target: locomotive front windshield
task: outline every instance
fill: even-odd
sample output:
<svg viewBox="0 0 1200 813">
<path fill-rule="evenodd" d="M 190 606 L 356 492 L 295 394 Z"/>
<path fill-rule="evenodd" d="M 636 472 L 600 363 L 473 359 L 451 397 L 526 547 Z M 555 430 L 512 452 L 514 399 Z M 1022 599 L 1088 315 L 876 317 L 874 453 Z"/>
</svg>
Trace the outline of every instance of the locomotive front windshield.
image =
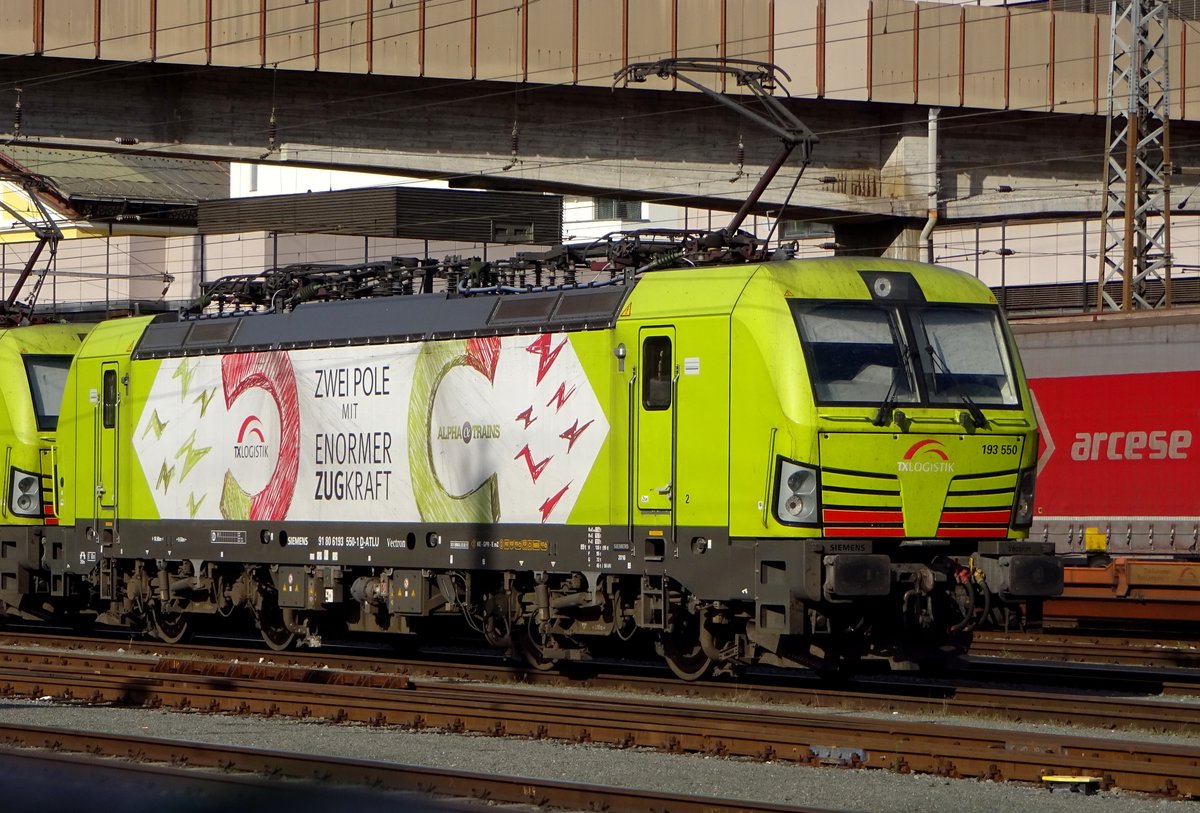
<svg viewBox="0 0 1200 813">
<path fill-rule="evenodd" d="M 56 430 L 67 377 L 73 356 L 67 355 L 27 355 L 24 359 L 37 425 L 39 432 Z"/>
<path fill-rule="evenodd" d="M 1015 407 L 1020 405 L 1011 359 L 997 309 L 985 306 L 918 304 L 881 305 L 873 303 L 792 300 L 793 311 L 808 363 L 816 401 L 825 404 L 890 404 L 959 405 L 965 402 L 992 407 Z"/>
</svg>

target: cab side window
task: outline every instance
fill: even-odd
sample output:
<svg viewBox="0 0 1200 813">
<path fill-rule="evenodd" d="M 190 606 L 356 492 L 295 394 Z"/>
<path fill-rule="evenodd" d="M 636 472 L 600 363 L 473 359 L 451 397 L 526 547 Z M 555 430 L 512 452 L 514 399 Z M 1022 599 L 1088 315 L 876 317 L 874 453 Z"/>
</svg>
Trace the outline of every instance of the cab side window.
<svg viewBox="0 0 1200 813">
<path fill-rule="evenodd" d="M 117 395 L 117 379 L 115 370 L 105 370 L 103 374 L 102 413 L 103 428 L 110 429 L 115 427 Z"/>
<path fill-rule="evenodd" d="M 671 347 L 671 339 L 666 336 L 654 336 L 646 339 L 643 344 L 643 378 L 642 397 L 643 407 L 647 410 L 665 410 L 671 406 L 673 369 Z"/>
</svg>

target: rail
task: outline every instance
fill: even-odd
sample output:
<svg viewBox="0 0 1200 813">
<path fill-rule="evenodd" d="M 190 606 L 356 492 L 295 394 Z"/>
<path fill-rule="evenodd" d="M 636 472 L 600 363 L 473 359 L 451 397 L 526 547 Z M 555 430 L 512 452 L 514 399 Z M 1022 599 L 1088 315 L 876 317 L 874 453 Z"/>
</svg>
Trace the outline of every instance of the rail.
<svg viewBox="0 0 1200 813">
<path fill-rule="evenodd" d="M 356 672 L 338 676 L 337 670 L 186 659 L 40 652 L 23 664 L 19 657 L 0 667 L 0 686 L 5 694 L 257 714 L 283 715 L 530 738 L 546 738 L 728 756 L 1036 783 L 1045 775 L 1091 775 L 1106 787 L 1176 796 L 1200 797 L 1200 745 L 1164 743 L 1122 736 L 1111 739 L 957 724 L 949 717 L 940 722 L 834 714 L 747 704 L 719 705 L 623 691 L 617 699 L 599 691 L 541 692 L 533 688 L 457 683 Z M 1111 718 L 1120 697 L 1067 697 L 1061 692 L 1048 699 L 1026 698 L 1008 714 L 1026 719 L 1032 705 L 1069 717 L 1068 701 L 1092 705 L 1091 715 Z M 967 709 L 975 719 L 993 719 Z M 1009 690 L 997 696 L 1023 694 Z"/>
</svg>

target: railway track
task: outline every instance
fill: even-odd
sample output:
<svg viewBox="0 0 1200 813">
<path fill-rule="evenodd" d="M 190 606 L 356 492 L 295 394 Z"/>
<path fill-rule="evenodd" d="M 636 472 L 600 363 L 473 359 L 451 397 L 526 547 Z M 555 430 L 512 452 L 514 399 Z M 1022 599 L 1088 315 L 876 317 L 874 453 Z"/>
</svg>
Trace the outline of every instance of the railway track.
<svg viewBox="0 0 1200 813">
<path fill-rule="evenodd" d="M 931 684 L 873 692 L 855 683 L 834 687 L 798 687 L 722 686 L 737 704 L 719 704 L 668 696 L 665 686 L 622 678 L 623 694 L 613 698 L 589 682 L 589 692 L 550 690 L 534 686 L 448 681 L 369 659 L 332 666 L 323 652 L 304 666 L 294 654 L 286 664 L 231 659 L 195 647 L 189 659 L 142 652 L 106 653 L 8 648 L 0 665 L 0 693 L 96 703 L 115 703 L 364 722 L 371 724 L 655 748 L 672 751 L 1031 782 L 1051 773 L 1098 776 L 1107 787 L 1185 797 L 1200 797 L 1200 744 L 1160 744 L 1127 733 L 1138 729 L 1186 731 L 1200 723 L 1200 706 L 1107 696 L 1077 697 L 1068 692 L 1033 692 Z M 1005 729 L 991 723 L 973 726 L 954 724 L 957 714 L 987 721 L 1012 720 L 1117 726 L 1125 733 L 1115 739 Z M 833 708 L 872 709 L 940 720 L 884 718 L 828 712 Z M 707 690 L 673 681 L 672 685 L 696 693 Z M 461 679 L 463 666 L 450 668 Z"/>
<path fill-rule="evenodd" d="M 975 634 L 970 650 L 972 655 L 978 656 L 1036 660 L 1052 660 L 1085 663 L 1121 664 L 1174 669 L 1200 669 L 1200 642 L 1175 638 L 1151 638 L 1114 635 L 1107 636 L 1081 632 L 1059 632 L 1035 634 L 998 632 L 980 632 Z"/>
<path fill-rule="evenodd" d="M 655 813 L 666 810 L 688 813 L 829 813 L 828 809 L 741 803 L 735 800 L 695 796 L 691 797 L 586 784 L 448 770 L 369 761 L 143 737 L 73 731 L 68 729 L 0 725 L 0 758 L 54 759 L 59 772 L 70 769 L 73 758 L 62 754 L 88 755 L 88 766 L 99 756 L 127 761 L 111 767 L 137 775 L 138 784 L 153 782 L 171 789 L 182 784 L 193 808 L 197 797 L 219 799 L 226 805 L 235 791 L 245 795 L 247 786 L 264 794 L 255 801 L 275 806 L 299 803 L 302 810 L 344 810 L 359 806 L 374 808 L 396 803 L 396 809 L 415 809 L 428 813 L 463 813 L 495 809 L 496 804 L 523 805 L 528 809 L 605 810 L 614 813 Z M 133 798 L 134 810 L 155 810 L 148 798 L 144 806 Z M 466 805 L 450 800 L 471 800 L 480 804 Z M 387 799 L 381 793 L 410 795 Z M 356 794 L 350 790 L 367 788 L 371 792 Z"/>
<path fill-rule="evenodd" d="M 1115 667 L 1100 669 L 1038 661 L 1027 663 L 981 658 L 951 679 L 861 675 L 831 683 L 804 671 L 757 672 L 736 681 L 724 679 L 684 683 L 656 665 L 648 669 L 628 664 L 594 664 L 561 672 L 531 670 L 496 657 L 434 654 L 419 658 L 399 658 L 391 651 L 357 655 L 352 647 L 263 653 L 266 659 L 260 668 L 253 664 L 262 659 L 255 650 L 212 644 L 171 645 L 149 640 L 110 640 L 0 632 L 0 658 L 8 645 L 15 648 L 13 656 L 37 656 L 45 642 L 55 651 L 97 653 L 97 664 L 119 665 L 123 659 L 111 660 L 102 653 L 117 653 L 128 657 L 174 658 L 195 663 L 190 668 L 217 675 L 233 663 L 252 672 L 257 668 L 270 671 L 286 666 L 309 671 L 313 679 L 395 689 L 409 676 L 505 684 L 517 683 L 540 687 L 572 687 L 709 700 L 917 714 L 978 713 L 1015 721 L 1139 728 L 1156 731 L 1188 731 L 1192 721 L 1189 715 L 1132 712 L 1124 715 L 1064 701 L 1063 689 L 1073 695 L 1084 671 L 1090 690 L 1124 694 L 1133 705 L 1133 695 L 1200 695 L 1200 675 Z M 1044 688 L 1044 692 L 1025 690 L 1019 698 L 1011 692 L 1012 685 Z"/>
</svg>

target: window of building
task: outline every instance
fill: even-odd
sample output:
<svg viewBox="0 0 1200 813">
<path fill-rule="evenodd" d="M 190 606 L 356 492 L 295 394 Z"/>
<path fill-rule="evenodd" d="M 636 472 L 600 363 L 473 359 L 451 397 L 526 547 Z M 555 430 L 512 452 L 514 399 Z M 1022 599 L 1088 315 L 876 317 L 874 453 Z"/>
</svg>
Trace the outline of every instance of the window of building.
<svg viewBox="0 0 1200 813">
<path fill-rule="evenodd" d="M 638 201 L 628 201 L 605 198 L 594 198 L 593 203 L 593 212 L 595 220 L 639 221 L 644 219 L 642 212 L 642 203 Z"/>
<path fill-rule="evenodd" d="M 781 229 L 781 236 L 783 240 L 834 239 L 834 230 L 832 225 L 825 223 L 803 220 L 784 220 Z"/>
</svg>

